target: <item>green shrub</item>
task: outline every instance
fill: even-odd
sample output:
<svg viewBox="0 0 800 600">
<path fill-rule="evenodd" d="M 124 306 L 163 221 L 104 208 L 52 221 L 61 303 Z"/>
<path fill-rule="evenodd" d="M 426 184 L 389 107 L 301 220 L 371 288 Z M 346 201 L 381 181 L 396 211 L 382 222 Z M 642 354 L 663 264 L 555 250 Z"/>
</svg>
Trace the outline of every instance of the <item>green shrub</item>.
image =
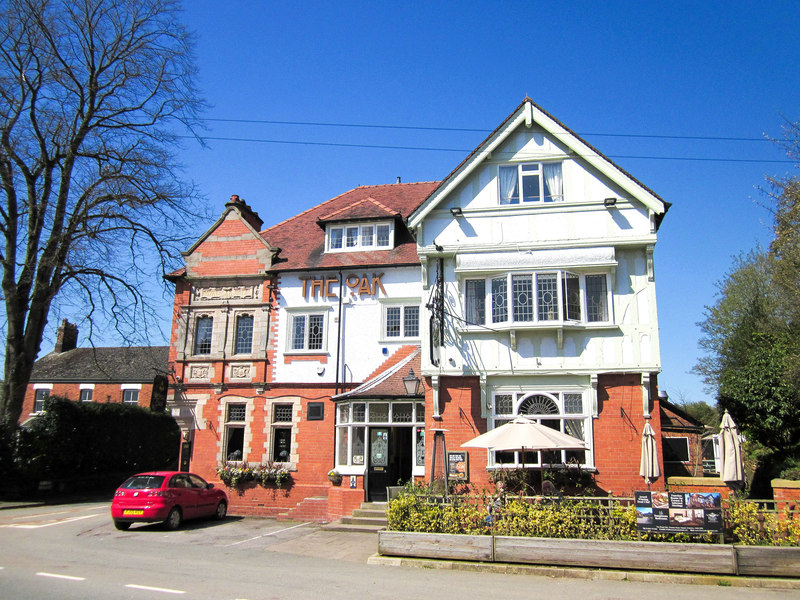
<svg viewBox="0 0 800 600">
<path fill-rule="evenodd" d="M 660 542 L 717 543 L 719 538 L 712 534 L 697 535 L 638 533 L 636 525 L 636 509 L 633 504 L 616 499 L 592 500 L 584 498 L 511 498 L 504 496 L 453 496 L 447 501 L 420 493 L 405 493 L 390 502 L 387 510 L 389 529 L 399 531 L 412 531 L 429 533 L 492 534 L 499 535 L 556 538 L 615 540 L 636 540 Z M 800 515 L 787 513 L 782 515 L 761 511 L 756 503 L 734 499 L 726 511 L 727 525 L 727 538 L 738 544 L 800 546 Z M 413 491 L 420 492 L 425 486 L 414 486 Z"/>
</svg>

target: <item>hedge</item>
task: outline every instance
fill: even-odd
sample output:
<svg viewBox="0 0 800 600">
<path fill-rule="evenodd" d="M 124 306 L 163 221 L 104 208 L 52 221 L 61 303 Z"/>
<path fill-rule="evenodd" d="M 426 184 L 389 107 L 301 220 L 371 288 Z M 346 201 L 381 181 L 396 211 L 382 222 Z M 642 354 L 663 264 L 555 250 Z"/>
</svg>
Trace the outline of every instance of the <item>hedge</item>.
<svg viewBox="0 0 800 600">
<path fill-rule="evenodd" d="M 60 397 L 51 397 L 46 401 L 44 412 L 19 431 L 14 453 L 15 464 L 21 476 L 29 480 L 61 480 L 115 474 L 131 474 L 142 471 L 177 468 L 180 440 L 180 430 L 175 420 L 169 415 L 133 405 L 117 404 L 77 403 Z"/>
</svg>

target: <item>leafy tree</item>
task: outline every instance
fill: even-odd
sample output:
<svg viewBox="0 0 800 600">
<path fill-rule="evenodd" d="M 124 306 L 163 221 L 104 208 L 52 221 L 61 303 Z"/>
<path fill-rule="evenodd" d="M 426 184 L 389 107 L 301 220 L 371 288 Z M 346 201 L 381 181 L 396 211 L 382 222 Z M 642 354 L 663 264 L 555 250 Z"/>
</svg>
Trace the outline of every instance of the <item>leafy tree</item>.
<svg viewBox="0 0 800 600">
<path fill-rule="evenodd" d="M 718 428 L 721 418 L 717 409 L 702 401 L 682 403 L 679 405 L 682 410 L 705 425 L 713 429 Z"/>
<path fill-rule="evenodd" d="M 177 2 L 170 0 L 0 0 L 0 222 L 0 260 L 6 328 L 4 377 L 0 391 L 0 428 L 15 429 L 30 374 L 40 347 L 49 312 L 56 298 L 84 309 L 91 332 L 97 324 L 110 322 L 125 339 L 149 328 L 156 312 L 145 294 L 147 283 L 170 268 L 170 261 L 190 240 L 196 193 L 179 179 L 175 156 L 180 133 L 194 130 L 202 103 L 193 84 L 194 69 L 189 36 L 179 21 Z"/>
<path fill-rule="evenodd" d="M 783 456 L 795 453 L 800 442 L 800 391 L 787 376 L 788 369 L 800 350 L 800 342 L 795 332 L 785 331 L 779 333 L 759 332 L 753 333 L 748 345 L 745 360 L 734 369 L 725 370 L 720 379 L 718 402 L 721 409 L 727 409 L 738 425 L 747 435 L 749 439 Z"/>
<path fill-rule="evenodd" d="M 705 320 L 698 324 L 703 333 L 698 345 L 707 353 L 698 362 L 694 370 L 702 375 L 708 387 L 717 393 L 723 376 L 727 371 L 736 369 L 747 362 L 752 337 L 755 332 L 785 329 L 788 325 L 781 307 L 781 296 L 773 284 L 774 258 L 760 249 L 735 258 L 733 266 L 724 279 L 717 284 L 718 291 L 716 305 L 706 307 Z"/>
</svg>

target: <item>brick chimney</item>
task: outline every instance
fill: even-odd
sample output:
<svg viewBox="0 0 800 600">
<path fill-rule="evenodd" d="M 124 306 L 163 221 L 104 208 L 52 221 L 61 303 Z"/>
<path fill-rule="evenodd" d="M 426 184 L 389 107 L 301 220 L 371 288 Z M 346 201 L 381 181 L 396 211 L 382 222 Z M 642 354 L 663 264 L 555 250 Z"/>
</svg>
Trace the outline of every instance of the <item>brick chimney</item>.
<svg viewBox="0 0 800 600">
<path fill-rule="evenodd" d="M 239 211 L 243 219 L 247 221 L 256 231 L 260 231 L 264 221 L 259 217 L 258 213 L 252 210 L 246 202 L 237 195 L 232 195 L 229 202 L 224 206 L 229 207 L 236 207 Z"/>
<path fill-rule="evenodd" d="M 62 322 L 57 331 L 57 338 L 54 350 L 55 353 L 60 353 L 75 349 L 77 347 L 78 331 L 77 325 L 70 323 L 67 319 L 63 319 Z"/>
</svg>

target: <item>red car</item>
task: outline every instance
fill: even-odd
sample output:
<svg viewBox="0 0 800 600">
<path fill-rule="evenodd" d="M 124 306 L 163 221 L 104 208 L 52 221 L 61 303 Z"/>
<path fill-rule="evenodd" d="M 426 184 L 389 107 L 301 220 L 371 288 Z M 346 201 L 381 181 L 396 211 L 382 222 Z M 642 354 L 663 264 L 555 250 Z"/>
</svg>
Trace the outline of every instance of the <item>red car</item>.
<svg viewBox="0 0 800 600">
<path fill-rule="evenodd" d="M 120 530 L 126 530 L 135 522 L 163 522 L 165 527 L 170 530 L 178 529 L 183 520 L 201 517 L 213 517 L 220 520 L 226 516 L 228 503 L 227 494 L 193 473 L 169 471 L 160 471 L 134 475 L 124 482 L 115 492 L 111 507 L 111 514 L 115 527 Z"/>
</svg>

